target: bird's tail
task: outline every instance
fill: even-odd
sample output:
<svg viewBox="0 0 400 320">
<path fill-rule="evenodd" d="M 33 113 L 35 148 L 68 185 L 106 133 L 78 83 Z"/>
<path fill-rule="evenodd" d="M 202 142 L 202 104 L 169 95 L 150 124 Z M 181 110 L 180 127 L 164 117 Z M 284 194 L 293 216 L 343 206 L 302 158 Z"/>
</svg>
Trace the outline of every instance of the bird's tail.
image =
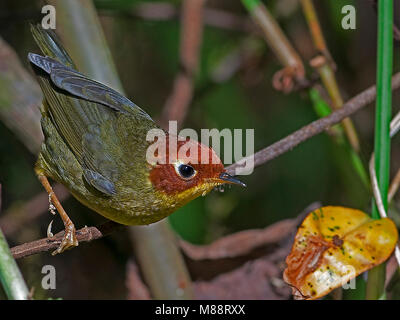
<svg viewBox="0 0 400 320">
<path fill-rule="evenodd" d="M 44 55 L 52 58 L 57 60 L 65 65 L 76 69 L 76 68 L 72 60 L 62 45 L 56 34 L 51 30 L 44 30 L 40 24 L 35 25 L 31 23 L 31 31 L 35 40 L 35 41 Z"/>
</svg>

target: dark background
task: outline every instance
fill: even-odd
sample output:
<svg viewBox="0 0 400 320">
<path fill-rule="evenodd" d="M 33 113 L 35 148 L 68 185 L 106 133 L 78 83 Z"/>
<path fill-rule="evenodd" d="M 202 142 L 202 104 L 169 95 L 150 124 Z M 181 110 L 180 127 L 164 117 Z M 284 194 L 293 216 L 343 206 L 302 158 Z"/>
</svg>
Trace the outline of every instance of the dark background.
<svg viewBox="0 0 400 320">
<path fill-rule="evenodd" d="M 243 177 L 248 189 L 233 187 L 222 193 L 213 192 L 190 203 L 172 215 L 169 220 L 176 232 L 185 239 L 195 244 L 204 244 L 239 230 L 264 227 L 276 221 L 296 216 L 310 203 L 318 201 L 325 205 L 342 205 L 370 211 L 370 192 L 364 186 L 350 164 L 348 156 L 327 134 L 320 134 L 280 157 L 256 169 L 252 175 Z M 265 147 L 317 118 L 306 91 L 298 91 L 286 95 L 272 88 L 272 75 L 282 67 L 260 34 L 214 27 L 205 24 L 199 69 L 196 78 L 194 95 L 184 127 L 197 129 L 204 128 L 255 128 L 255 151 Z M 155 119 L 159 118 L 179 67 L 179 18 L 156 21 L 140 17 L 134 6 L 148 1 L 122 0 L 99 0 L 95 2 L 120 77 L 128 97 L 144 109 Z M 132 250 L 126 229 L 117 233 L 55 257 L 46 254 L 34 255 L 19 262 L 28 283 L 36 288 L 36 297 L 89 298 L 121 299 L 126 297 L 126 266 Z M 337 65 L 337 78 L 345 101 L 375 83 L 376 53 L 376 14 L 371 1 L 323 0 L 315 2 L 328 46 Z M 43 191 L 32 171 L 36 159 L 4 124 L 0 123 L 0 178 L 3 188 L 3 214 Z M 27 52 L 38 52 L 29 29 L 29 21 L 40 21 L 42 1 L 3 0 L 0 4 L 0 36 L 14 48 L 27 69 Z M 308 62 L 316 53 L 299 2 L 294 0 L 264 1 L 304 60 L 308 74 L 313 74 Z M 361 143 L 361 157 L 366 165 L 373 147 L 374 109 L 371 105 L 357 113 L 353 118 Z M 10 246 L 46 236 L 46 226 L 52 218 L 49 213 L 45 213 L 33 223 L 23 225 L 8 239 Z M 71 198 L 62 203 L 77 227 L 97 224 L 104 219 L 78 203 L 75 199 Z M 244 19 L 249 16 L 240 1 L 222 0 L 208 0 L 206 6 L 235 14 Z M 41 269 L 44 264 L 53 264 L 57 271 L 57 289 L 50 292 L 41 291 Z M 354 4 L 357 11 L 357 30 L 343 30 L 341 26 L 341 7 L 346 4 Z M 400 156 L 395 138 L 392 148 L 392 163 L 395 171 Z M 398 69 L 399 46 L 395 43 L 394 70 Z M 218 73 L 227 69 L 230 75 L 219 81 Z M 56 218 L 52 230 L 61 230 L 62 224 Z M 161 1 L 174 6 L 179 10 L 180 1 Z M 398 110 L 398 95 L 394 94 L 393 109 Z M 237 62 L 239 66 L 234 69 L 228 59 Z"/>
</svg>

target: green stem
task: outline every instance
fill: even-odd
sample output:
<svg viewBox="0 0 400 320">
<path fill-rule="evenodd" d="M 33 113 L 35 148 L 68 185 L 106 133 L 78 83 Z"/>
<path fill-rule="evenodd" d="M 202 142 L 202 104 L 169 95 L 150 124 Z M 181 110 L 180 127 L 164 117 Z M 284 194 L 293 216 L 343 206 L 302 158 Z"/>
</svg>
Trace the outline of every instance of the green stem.
<svg viewBox="0 0 400 320">
<path fill-rule="evenodd" d="M 332 105 L 335 110 L 343 106 L 343 100 L 337 83 L 333 66 L 335 65 L 327 47 L 320 25 L 318 17 L 312 0 L 301 0 L 303 9 L 315 47 L 324 55 L 324 59 L 320 57 L 312 60 L 316 60 L 323 61 L 316 67 L 320 75 L 323 83 L 332 100 Z M 360 147 L 357 133 L 350 118 L 347 118 L 342 121 L 342 125 L 344 129 L 349 141 L 355 152 L 359 152 Z"/>
<path fill-rule="evenodd" d="M 297 70 L 304 76 L 304 67 L 300 57 L 274 18 L 265 6 L 260 0 L 242 0 L 243 5 L 248 11 L 256 23 L 260 26 L 264 33 L 267 42 L 277 57 L 285 67 L 291 67 Z M 351 120 L 348 118 L 343 120 L 343 125 L 351 147 L 355 151 L 349 150 L 350 159 L 356 171 L 360 176 L 363 183 L 369 187 L 369 183 L 365 168 L 358 154 L 359 148 L 358 137 Z M 324 65 L 319 68 L 321 72 L 321 76 L 329 94 L 331 96 L 335 109 L 342 107 L 343 103 L 332 68 L 328 63 L 324 63 Z M 314 23 L 312 23 L 314 32 L 313 35 L 317 33 L 316 42 L 317 47 L 331 60 L 330 55 L 318 23 L 316 14 L 311 1 L 304 1 L 311 5 Z M 321 111 L 326 112 L 325 104 L 313 104 L 316 109 L 317 113 Z M 338 142 L 347 149 L 349 149 L 346 143 Z M 332 131 L 337 133 L 337 129 L 332 129 Z M 312 89 L 309 95 L 313 95 Z M 324 108 L 325 111 L 322 111 L 320 107 Z"/>
<path fill-rule="evenodd" d="M 391 85 L 393 50 L 393 0 L 386 0 L 384 1 L 378 1 L 378 37 L 377 72 L 377 94 L 376 105 L 375 128 L 375 168 L 377 176 L 378 184 L 384 206 L 387 211 L 388 203 L 387 199 L 389 183 L 390 155 L 390 137 L 391 103 L 392 98 Z M 378 299 L 384 296 L 385 268 L 385 264 L 381 264 L 369 272 L 366 295 L 367 299 Z M 380 218 L 376 205 L 373 203 L 372 217 L 376 220 Z"/>
<path fill-rule="evenodd" d="M 322 81 L 332 101 L 332 105 L 333 109 L 337 110 L 343 106 L 343 101 L 335 76 L 334 71 L 326 60 L 322 65 L 318 66 L 317 69 L 320 75 Z M 358 136 L 352 121 L 350 118 L 346 118 L 342 121 L 342 125 L 349 141 L 354 151 L 358 153 L 360 149 L 359 143 Z"/>
<path fill-rule="evenodd" d="M 351 163 L 366 189 L 370 190 L 370 185 L 369 176 L 361 159 L 358 153 L 354 149 L 348 140 L 344 137 L 342 128 L 340 125 L 336 125 L 329 128 L 328 131 L 333 138 L 336 143 L 344 148 L 350 159 Z M 325 100 L 321 96 L 317 89 L 311 88 L 309 91 L 310 98 L 313 104 L 314 109 L 318 116 L 322 118 L 328 115 L 332 112 L 331 108 Z"/>
<path fill-rule="evenodd" d="M 8 298 L 12 300 L 27 300 L 29 296 L 28 289 L 20 271 L 16 262 L 13 257 L 11 253 L 8 245 L 3 233 L 0 228 L 0 280 Z M 0 187 L 0 197 L 1 195 L 1 185 Z M 0 200 L 0 207 L 1 205 L 1 198 Z"/>
<path fill-rule="evenodd" d="M 10 251 L 6 240 L 1 230 L 0 231 L 0 279 L 3 287 L 8 298 L 14 300 L 27 300 L 29 294 L 28 289 L 25 283 L 21 273 Z"/>
</svg>

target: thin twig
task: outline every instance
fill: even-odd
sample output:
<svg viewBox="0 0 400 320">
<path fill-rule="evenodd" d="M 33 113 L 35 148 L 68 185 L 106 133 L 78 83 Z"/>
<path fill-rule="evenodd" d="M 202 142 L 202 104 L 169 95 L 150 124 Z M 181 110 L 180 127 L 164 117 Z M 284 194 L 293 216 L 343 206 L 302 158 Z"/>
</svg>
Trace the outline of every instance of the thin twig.
<svg viewBox="0 0 400 320">
<path fill-rule="evenodd" d="M 325 87 L 331 99 L 333 109 L 336 110 L 343 106 L 343 101 L 336 79 L 333 69 L 328 62 L 326 56 L 318 56 L 310 61 L 310 65 L 315 68 L 318 72 Z M 354 150 L 358 153 L 360 150 L 360 146 L 358 136 L 353 123 L 350 118 L 346 118 L 342 120 L 342 125 L 347 137 L 350 144 Z"/>
<path fill-rule="evenodd" d="M 255 165 L 259 166 L 275 158 L 292 149 L 296 146 L 310 138 L 322 132 L 331 126 L 338 123 L 344 118 L 349 116 L 374 101 L 376 94 L 376 87 L 372 86 L 351 99 L 339 110 L 335 111 L 330 115 L 315 121 L 268 147 L 259 151 L 253 155 L 255 161 Z M 62 232 L 55 235 L 53 240 L 46 238 L 14 247 L 12 251 L 16 258 L 22 258 L 37 253 L 50 250 L 57 247 L 62 236 Z M 111 226 L 105 234 L 102 226 L 96 227 L 84 228 L 77 231 L 79 241 L 89 241 L 100 238 L 114 230 Z M 230 174 L 235 174 L 235 170 L 240 169 L 243 165 L 242 160 L 226 168 Z M 400 72 L 392 77 L 392 86 L 393 90 L 400 88 Z"/>
<path fill-rule="evenodd" d="M 335 73 L 336 66 L 326 44 L 319 22 L 317 14 L 312 0 L 301 0 L 302 7 L 316 48 L 324 55 L 312 60 L 314 63 L 310 64 L 316 68 L 321 77 L 322 81 L 332 100 L 332 104 L 334 109 L 342 108 L 343 100 L 336 80 Z M 360 148 L 357 133 L 351 120 L 347 118 L 342 121 L 342 125 L 349 141 L 354 150 L 358 153 Z"/>
<path fill-rule="evenodd" d="M 399 188 L 400 184 L 400 168 L 395 175 L 390 185 L 388 193 L 388 199 L 389 203 L 391 202 Z"/>
<path fill-rule="evenodd" d="M 375 166 L 374 155 L 372 154 L 370 161 L 369 167 L 370 171 L 372 188 L 376 205 L 381 218 L 387 218 L 387 214 L 383 204 L 382 197 L 380 192 L 376 175 Z M 398 264 L 400 267 L 400 249 L 398 245 L 396 245 L 395 250 L 395 256 Z"/>
<path fill-rule="evenodd" d="M 375 169 L 375 160 L 374 153 L 372 153 L 371 158 L 369 164 L 369 168 L 371 179 L 372 188 L 376 205 L 381 218 L 386 218 L 387 215 L 379 187 Z M 393 119 L 390 124 L 390 139 L 399 131 L 400 127 L 400 111 Z M 400 266 L 400 250 L 398 245 L 396 245 L 395 250 L 395 256 L 399 266 Z M 390 202 L 390 194 L 388 194 L 388 202 Z"/>
<path fill-rule="evenodd" d="M 284 33 L 275 19 L 262 2 L 258 0 L 242 0 L 243 4 L 249 12 L 254 20 L 262 30 L 267 42 L 284 67 L 284 68 L 276 73 L 273 78 L 273 85 L 277 90 L 281 90 L 286 93 L 291 91 L 294 87 L 294 81 L 301 83 L 304 81 L 305 71 L 303 63 L 300 57 Z"/>
<path fill-rule="evenodd" d="M 333 68 L 335 69 L 336 67 L 325 41 L 316 11 L 314 6 L 312 0 L 301 0 L 302 5 L 304 14 L 306 18 L 312 37 L 315 47 L 326 57 Z"/>
<path fill-rule="evenodd" d="M 307 125 L 275 143 L 259 151 L 253 155 L 247 157 L 227 167 L 228 173 L 237 175 L 240 174 L 242 168 L 247 161 L 254 161 L 254 168 L 271 160 L 292 149 L 301 143 L 322 132 L 331 126 L 336 124 L 373 101 L 376 96 L 376 86 L 374 85 L 354 97 L 344 104 L 342 108 L 333 112 L 333 113 L 326 117 L 317 120 Z M 394 90 L 400 88 L 400 73 L 398 73 L 392 77 L 392 89 Z"/>
<path fill-rule="evenodd" d="M 400 185 L 400 168 L 397 172 L 390 185 L 388 193 L 388 202 L 391 202 L 398 189 Z M 396 115 L 391 122 L 391 131 L 390 133 L 392 138 L 396 133 L 397 133 L 400 128 L 400 113 L 397 113 Z"/>
<path fill-rule="evenodd" d="M 61 243 L 64 232 L 65 231 L 61 231 L 53 236 L 52 238 L 44 238 L 13 247 L 11 251 L 15 259 L 19 259 L 35 254 L 52 250 L 57 248 Z M 79 243 L 84 242 L 89 242 L 93 240 L 101 238 L 113 232 L 121 226 L 121 225 L 111 221 L 109 221 L 97 227 L 85 227 L 80 229 L 76 231 L 76 235 Z"/>
</svg>

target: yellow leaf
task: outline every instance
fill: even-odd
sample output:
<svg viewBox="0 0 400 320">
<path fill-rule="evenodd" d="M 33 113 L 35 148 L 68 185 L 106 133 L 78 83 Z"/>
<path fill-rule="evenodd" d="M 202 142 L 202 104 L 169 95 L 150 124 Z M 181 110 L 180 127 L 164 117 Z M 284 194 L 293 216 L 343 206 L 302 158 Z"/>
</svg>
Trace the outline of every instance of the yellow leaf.
<svg viewBox="0 0 400 320">
<path fill-rule="evenodd" d="M 371 219 L 368 215 L 359 210 L 342 207 L 328 206 L 315 210 L 308 215 L 298 229 L 291 252 L 286 259 L 287 267 L 284 272 L 284 279 L 293 289 L 294 299 L 317 299 L 327 294 L 332 290 L 344 284 L 361 273 L 385 261 L 392 253 L 396 245 L 398 236 L 397 229 L 393 222 L 387 218 L 376 220 Z"/>
</svg>

